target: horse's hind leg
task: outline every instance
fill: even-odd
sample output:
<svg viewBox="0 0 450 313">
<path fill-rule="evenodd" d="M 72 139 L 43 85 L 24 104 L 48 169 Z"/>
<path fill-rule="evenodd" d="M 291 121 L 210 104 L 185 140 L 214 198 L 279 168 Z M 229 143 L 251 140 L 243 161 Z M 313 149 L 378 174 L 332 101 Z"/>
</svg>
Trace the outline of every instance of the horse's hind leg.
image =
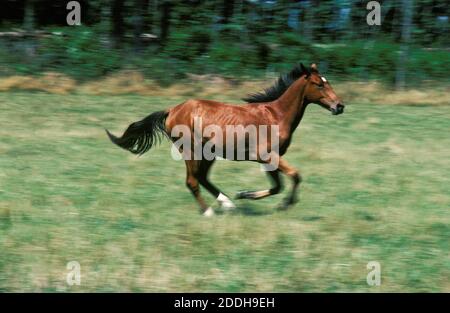
<svg viewBox="0 0 450 313">
<path fill-rule="evenodd" d="M 187 160 L 186 163 L 187 173 L 186 180 L 186 184 L 192 193 L 199 204 L 203 214 L 206 216 L 211 216 L 215 214 L 212 208 L 207 206 L 203 198 L 201 197 L 200 192 L 199 179 L 200 161 L 192 160 Z"/>
<path fill-rule="evenodd" d="M 297 191 L 298 187 L 301 182 L 301 176 L 297 170 L 293 167 L 288 164 L 285 160 L 280 158 L 279 161 L 279 170 L 291 178 L 293 182 L 293 186 L 291 192 L 279 207 L 279 209 L 285 209 L 289 207 L 291 205 L 297 202 Z"/>
<path fill-rule="evenodd" d="M 216 198 L 220 205 L 222 209 L 226 210 L 230 210 L 235 209 L 236 206 L 234 204 L 231 200 L 214 185 L 209 181 L 208 177 L 208 173 L 211 167 L 215 160 L 215 159 L 210 161 L 206 160 L 202 160 L 200 164 L 200 169 L 198 174 L 198 178 L 201 185 L 206 189 Z"/>
<path fill-rule="evenodd" d="M 273 195 L 278 194 L 281 190 L 282 186 L 280 177 L 278 168 L 277 170 L 267 172 L 273 183 L 273 187 L 271 189 L 256 191 L 243 191 L 239 192 L 236 196 L 237 199 L 249 199 L 256 200 L 264 198 Z"/>
</svg>

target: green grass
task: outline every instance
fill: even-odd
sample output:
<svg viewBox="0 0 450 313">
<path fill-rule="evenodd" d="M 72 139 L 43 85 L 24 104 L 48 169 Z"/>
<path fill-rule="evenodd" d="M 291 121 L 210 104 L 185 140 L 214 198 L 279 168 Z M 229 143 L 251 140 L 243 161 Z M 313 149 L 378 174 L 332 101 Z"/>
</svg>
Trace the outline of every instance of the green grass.
<svg viewBox="0 0 450 313">
<path fill-rule="evenodd" d="M 343 115 L 335 117 L 317 106 L 309 107 L 285 159 L 300 169 L 304 178 L 299 203 L 289 211 L 279 212 L 273 210 L 282 199 L 280 195 L 255 202 L 237 201 L 238 211 L 207 218 L 200 216 L 195 202 L 185 186 L 184 162 L 171 160 L 168 141 L 140 158 L 111 145 L 102 128 L 108 128 L 118 135 L 130 123 L 153 111 L 179 103 L 185 99 L 131 96 L 112 97 L 75 95 L 61 96 L 37 93 L 0 93 L 0 94 L 0 291 L 289 291 L 346 291 L 355 292 L 410 291 L 450 291 L 449 241 L 450 237 L 450 138 L 449 134 L 450 106 L 382 106 L 351 104 Z M 269 182 L 256 163 L 218 161 L 212 171 L 212 180 L 227 194 L 234 195 L 238 190 L 267 188 Z M 366 282 L 368 261 L 377 261 L 382 265 L 381 287 L 369 287 Z M 66 285 L 66 264 L 73 259 L 81 264 L 81 286 Z"/>
</svg>

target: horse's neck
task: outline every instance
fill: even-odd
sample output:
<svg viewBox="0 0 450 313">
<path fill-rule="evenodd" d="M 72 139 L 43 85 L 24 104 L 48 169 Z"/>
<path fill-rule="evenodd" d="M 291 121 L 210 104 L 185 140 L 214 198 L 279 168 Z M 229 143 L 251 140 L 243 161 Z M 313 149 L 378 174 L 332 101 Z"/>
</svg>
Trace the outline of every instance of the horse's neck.
<svg viewBox="0 0 450 313">
<path fill-rule="evenodd" d="M 302 77 L 292 84 L 285 92 L 276 102 L 275 106 L 276 105 L 281 117 L 280 124 L 281 127 L 285 126 L 289 129 L 291 133 L 296 129 L 302 118 L 307 104 L 304 98 L 305 88 L 307 83 L 306 79 Z"/>
</svg>

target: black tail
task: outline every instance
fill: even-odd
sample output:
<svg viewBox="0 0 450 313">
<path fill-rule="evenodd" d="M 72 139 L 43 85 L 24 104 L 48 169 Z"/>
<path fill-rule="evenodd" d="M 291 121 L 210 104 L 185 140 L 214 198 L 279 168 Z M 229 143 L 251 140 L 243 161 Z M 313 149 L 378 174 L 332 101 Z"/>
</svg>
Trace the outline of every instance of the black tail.
<svg viewBox="0 0 450 313">
<path fill-rule="evenodd" d="M 135 154 L 139 154 L 140 155 L 146 152 L 157 142 L 159 143 L 163 137 L 168 136 L 165 127 L 165 122 L 168 112 L 164 111 L 159 111 L 153 113 L 141 120 L 130 125 L 122 136 L 121 138 L 116 137 L 107 130 L 106 129 L 107 134 L 113 143 Z"/>
</svg>

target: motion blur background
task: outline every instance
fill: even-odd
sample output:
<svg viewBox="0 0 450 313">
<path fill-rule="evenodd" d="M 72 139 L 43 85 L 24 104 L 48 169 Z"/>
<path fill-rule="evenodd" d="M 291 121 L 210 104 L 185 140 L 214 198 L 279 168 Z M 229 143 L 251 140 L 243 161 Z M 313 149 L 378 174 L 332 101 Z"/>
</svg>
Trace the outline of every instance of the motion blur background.
<svg viewBox="0 0 450 313">
<path fill-rule="evenodd" d="M 450 291 L 449 227 L 450 187 L 449 16 L 447 0 L 381 1 L 381 25 L 369 26 L 366 21 L 368 1 L 208 0 L 99 0 L 81 1 L 81 26 L 67 26 L 67 1 L 39 0 L 1 0 L 0 5 L 0 291 L 331 291 L 384 292 Z M 113 146 L 104 133 L 104 127 L 119 135 L 131 122 L 194 97 L 238 103 L 247 94 L 269 86 L 278 74 L 289 70 L 299 62 L 315 62 L 347 105 L 345 114 L 335 117 L 316 105 L 309 106 L 285 159 L 300 170 L 304 178 L 299 203 L 285 213 L 273 210 L 281 199 L 280 195 L 256 202 L 236 200 L 237 211 L 203 219 L 185 184 L 185 163 L 172 160 L 168 141 L 139 158 Z M 256 163 L 217 161 L 210 179 L 230 196 L 241 190 L 266 189 L 270 184 Z M 66 282 L 69 261 L 78 261 L 81 267 L 81 285 L 71 285 Z M 371 260 L 381 264 L 381 286 L 366 283 Z M 216 201 L 202 192 L 212 205 Z"/>
<path fill-rule="evenodd" d="M 327 1 L 259 0 L 196 0 L 178 1 L 156 0 L 103 0 L 80 1 L 82 26 L 67 27 L 67 1 L 33 0 L 3 0 L 0 13 L 0 42 L 2 46 L 0 58 L 0 75 L 29 74 L 35 75 L 50 71 L 66 74 L 72 78 L 85 81 L 99 78 L 122 69 L 138 69 L 145 77 L 167 84 L 187 77 L 187 73 L 198 74 L 217 74 L 239 80 L 263 76 L 267 73 L 288 71 L 296 62 L 319 62 L 323 71 L 350 80 L 380 79 L 389 84 L 418 86 L 425 80 L 448 81 L 449 64 L 448 60 L 449 30 L 448 2 L 444 0 L 380 1 L 382 21 L 381 26 L 369 26 L 366 21 L 368 1 L 331 0 Z"/>
</svg>

